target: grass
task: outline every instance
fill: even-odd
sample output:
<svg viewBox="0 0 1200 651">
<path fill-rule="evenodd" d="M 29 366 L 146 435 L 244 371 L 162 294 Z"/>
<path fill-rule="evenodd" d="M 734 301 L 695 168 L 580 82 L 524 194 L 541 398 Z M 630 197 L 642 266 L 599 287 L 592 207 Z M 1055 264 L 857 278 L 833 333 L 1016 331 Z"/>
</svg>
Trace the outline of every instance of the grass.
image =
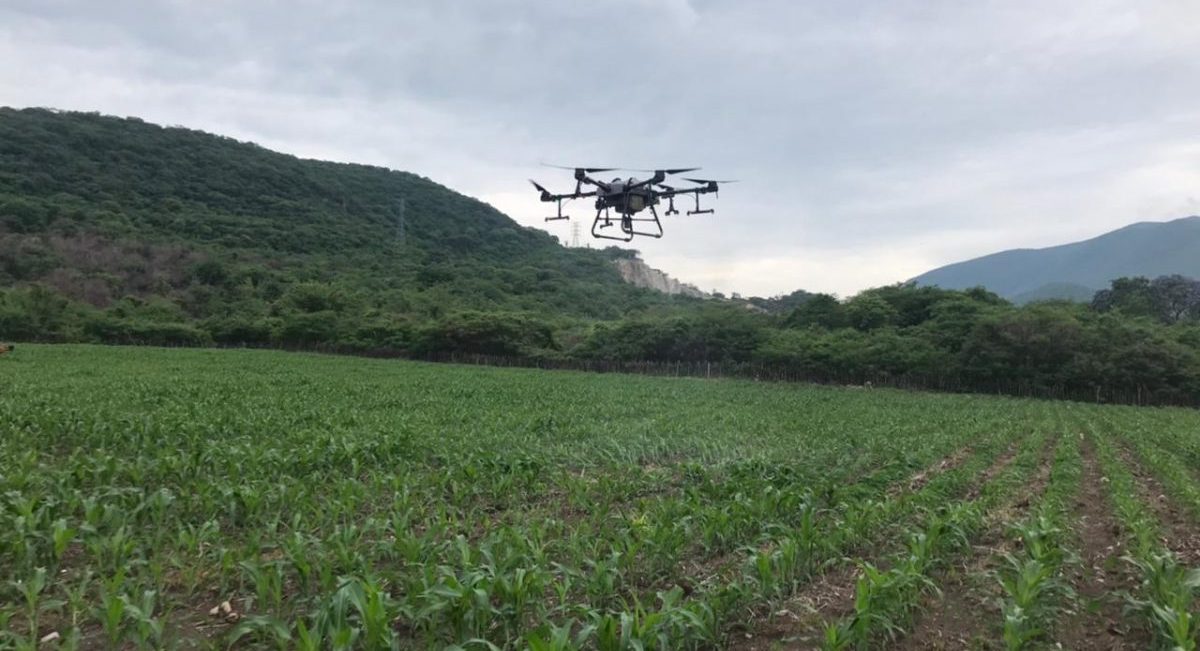
<svg viewBox="0 0 1200 651">
<path fill-rule="evenodd" d="M 839 563 L 859 567 L 854 601 L 825 627 L 828 648 L 862 648 L 901 636 L 921 616 L 916 604 L 937 597 L 940 571 L 970 548 L 988 513 L 1002 507 L 1037 468 L 1042 449 L 1056 441 L 1048 493 L 1015 533 L 1025 542 L 998 579 L 1006 588 L 1005 616 L 1019 612 L 1012 639 L 1046 642 L 1070 598 L 1062 582 L 1071 494 L 1079 480 L 1079 448 L 1059 403 L 973 396 L 440 365 L 265 352 L 24 345 L 0 365 L 0 648 L 170 648 L 393 649 L 397 648 L 604 649 L 722 648 L 760 634 L 758 626 L 818 574 Z M 1170 460 L 1196 452 L 1197 413 L 1071 405 L 1072 418 L 1107 424 L 1092 431 L 1107 472 L 1134 424 L 1149 433 L 1133 448 L 1150 460 L 1161 454 L 1165 480 L 1183 500 L 1195 494 L 1188 465 Z M 1167 636 L 1194 643 L 1195 605 L 1180 595 L 1195 579 L 1184 569 L 1163 569 L 1141 596 L 1136 614 Z M 1110 472 L 1117 515 L 1148 529 L 1126 478 Z M 983 474 L 1015 446 L 1012 462 L 983 485 Z M 1142 563 L 1153 560 L 1155 534 L 1146 532 Z"/>
</svg>

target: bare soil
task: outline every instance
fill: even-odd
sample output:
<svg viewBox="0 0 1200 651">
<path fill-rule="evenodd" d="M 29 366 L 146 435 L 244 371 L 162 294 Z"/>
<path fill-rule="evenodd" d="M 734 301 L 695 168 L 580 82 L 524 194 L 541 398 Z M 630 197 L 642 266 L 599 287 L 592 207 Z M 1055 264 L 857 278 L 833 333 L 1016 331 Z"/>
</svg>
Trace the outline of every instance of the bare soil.
<svg viewBox="0 0 1200 651">
<path fill-rule="evenodd" d="M 1200 523 L 1184 508 L 1177 504 L 1172 503 L 1163 484 L 1143 467 L 1131 451 L 1119 447 L 1118 452 L 1123 463 L 1129 468 L 1137 483 L 1141 501 L 1152 509 L 1161 527 L 1163 534 L 1162 542 L 1165 547 L 1175 553 L 1183 564 L 1192 567 L 1200 565 Z"/>
<path fill-rule="evenodd" d="M 1083 471 L 1080 488 L 1074 506 L 1078 517 L 1075 532 L 1080 548 L 1080 563 L 1069 578 L 1079 598 L 1078 612 L 1063 621 L 1056 635 L 1057 642 L 1065 649 L 1108 651 L 1121 651 L 1149 648 L 1150 641 L 1144 630 L 1130 625 L 1123 616 L 1123 607 L 1116 595 L 1116 591 L 1132 589 L 1136 584 L 1121 556 L 1126 552 L 1119 523 L 1114 517 L 1103 476 L 1091 440 L 1085 438 L 1082 445 Z"/>
<path fill-rule="evenodd" d="M 852 614 L 856 583 L 861 572 L 857 566 L 842 564 L 831 569 L 795 594 L 769 617 L 757 623 L 751 631 L 732 641 L 729 648 L 744 651 L 763 651 L 771 649 L 808 649 L 819 648 L 823 637 L 823 624 Z M 904 484 L 896 494 L 909 490 L 917 490 L 935 476 L 963 463 L 971 452 L 971 448 L 964 448 L 919 473 Z M 1017 448 L 1015 444 L 1002 454 L 972 483 L 967 499 L 972 500 L 978 498 L 982 486 L 1001 473 L 1015 459 Z M 1043 464 L 1045 479 L 1049 476 L 1048 458 Z"/>
<path fill-rule="evenodd" d="M 767 617 L 757 622 L 753 630 L 731 641 L 729 649 L 741 651 L 766 651 L 776 649 L 802 649 L 818 647 L 822 637 L 824 622 L 849 614 L 852 610 L 855 588 L 860 572 L 858 567 L 846 563 L 831 569 L 806 585 Z"/>
<path fill-rule="evenodd" d="M 969 446 L 960 449 L 949 456 L 944 458 L 932 465 L 914 474 L 907 482 L 896 484 L 889 489 L 888 496 L 893 497 L 905 493 L 911 493 L 919 490 L 935 477 L 962 464 L 974 450 Z"/>
<path fill-rule="evenodd" d="M 929 600 L 912 631 L 896 643 L 893 648 L 904 651 L 966 649 L 991 649 L 990 640 L 994 638 L 992 622 L 1000 622 L 995 605 L 999 592 L 988 572 L 993 571 L 1004 553 L 1012 551 L 1016 542 L 1007 535 L 1009 526 L 1027 513 L 1030 505 L 1044 493 L 1048 485 L 1053 463 L 1053 452 L 1056 441 L 1052 439 L 1042 451 L 1037 473 L 1008 503 L 988 514 L 985 530 L 973 544 L 971 556 L 945 572 L 938 581 L 942 591 L 941 597 Z M 973 489 L 973 497 L 977 499 L 983 485 L 1003 471 L 1016 455 L 1018 447 L 1014 446 L 1002 464 L 994 464 Z"/>
</svg>

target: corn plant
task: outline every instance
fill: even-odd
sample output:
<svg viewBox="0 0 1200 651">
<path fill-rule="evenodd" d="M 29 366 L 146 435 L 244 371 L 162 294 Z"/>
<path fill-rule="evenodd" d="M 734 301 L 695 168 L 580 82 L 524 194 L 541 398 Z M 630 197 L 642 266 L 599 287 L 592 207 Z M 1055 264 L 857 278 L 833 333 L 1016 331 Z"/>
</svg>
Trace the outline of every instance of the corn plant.
<svg viewBox="0 0 1200 651">
<path fill-rule="evenodd" d="M 1195 651 L 1200 643 L 1200 618 L 1192 611 L 1200 597 L 1200 568 L 1188 569 L 1179 564 L 1173 553 L 1166 552 L 1153 554 L 1145 558 L 1127 556 L 1126 560 L 1140 572 L 1141 584 L 1137 596 L 1131 595 L 1126 598 L 1129 609 L 1152 623 L 1158 639 L 1174 650 Z"/>
<path fill-rule="evenodd" d="M 1191 504 L 1200 415 L 1180 410 L 1139 411 L 994 398 L 732 382 L 690 382 L 638 377 L 470 368 L 250 351 L 206 351 L 33 346 L 38 363 L 6 365 L 0 411 L 0 644 L 28 648 L 53 625 L 64 648 L 163 648 L 203 636 L 218 646 L 318 649 L 413 648 L 722 648 L 766 618 L 822 570 L 856 558 L 861 569 L 852 615 L 828 623 L 829 648 L 878 648 L 912 627 L 921 604 L 934 598 L 943 569 L 966 554 L 963 543 L 1039 464 L 1043 444 L 1074 428 L 1074 419 L 1090 423 L 1131 552 L 1146 583 L 1134 595 L 1133 615 L 1154 628 L 1164 647 L 1194 637 L 1195 603 L 1177 597 L 1188 573 L 1152 563 L 1164 536 L 1138 498 L 1136 482 L 1120 473 L 1117 451 L 1128 447 L 1181 505 Z M 1078 452 L 1060 442 L 1043 512 L 1051 526 L 1066 530 Z M 1070 561 L 1062 535 L 1029 536 L 1013 557 L 1048 567 Z M 1045 631 L 1051 610 L 1070 600 L 1022 597 L 1010 610 L 1016 631 Z M 1029 593 L 1039 572 L 1003 566 L 1014 595 Z M 1008 449 L 1016 455 L 983 486 L 976 486 Z"/>
</svg>

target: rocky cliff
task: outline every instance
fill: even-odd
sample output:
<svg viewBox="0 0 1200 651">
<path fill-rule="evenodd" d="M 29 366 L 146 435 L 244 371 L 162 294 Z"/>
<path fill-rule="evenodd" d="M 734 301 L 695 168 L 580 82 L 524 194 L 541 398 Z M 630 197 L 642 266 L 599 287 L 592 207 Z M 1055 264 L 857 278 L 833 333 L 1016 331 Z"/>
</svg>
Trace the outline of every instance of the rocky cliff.
<svg viewBox="0 0 1200 651">
<path fill-rule="evenodd" d="M 711 298 L 710 294 L 702 291 L 693 285 L 683 283 L 659 270 L 650 267 L 643 261 L 639 259 L 623 259 L 613 260 L 622 277 L 625 281 L 638 287 L 653 289 L 669 295 L 682 295 L 703 298 Z"/>
</svg>

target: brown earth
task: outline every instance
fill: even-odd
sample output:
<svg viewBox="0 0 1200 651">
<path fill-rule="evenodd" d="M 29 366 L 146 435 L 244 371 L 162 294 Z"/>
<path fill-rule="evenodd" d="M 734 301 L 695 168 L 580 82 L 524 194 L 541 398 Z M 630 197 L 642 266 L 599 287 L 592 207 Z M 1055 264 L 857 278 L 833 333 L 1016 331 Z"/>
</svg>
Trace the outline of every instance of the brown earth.
<svg viewBox="0 0 1200 651">
<path fill-rule="evenodd" d="M 681 586 L 687 595 L 701 588 L 719 583 L 721 578 L 735 568 L 744 558 L 742 551 L 733 551 L 708 558 L 698 559 L 689 557 L 681 560 L 672 582 Z M 788 601 L 796 601 L 795 607 L 781 609 L 763 617 L 763 626 L 768 628 L 779 625 L 777 620 L 795 622 L 812 609 L 812 605 L 825 601 L 833 594 L 832 582 L 846 579 L 833 579 L 834 575 L 853 572 L 855 577 L 848 579 L 849 589 L 852 595 L 857 575 L 855 568 L 836 567 L 819 576 L 808 584 Z M 970 447 L 964 447 L 915 474 L 906 481 L 896 483 L 888 489 L 887 495 L 891 498 L 918 490 L 939 474 L 961 465 L 974 450 Z M 807 597 L 802 593 L 812 591 Z"/>
<path fill-rule="evenodd" d="M 757 623 L 753 630 L 732 641 L 729 648 L 744 651 L 765 651 L 771 649 L 818 649 L 823 638 L 824 623 L 836 620 L 852 613 L 856 583 L 861 573 L 860 568 L 850 565 L 848 561 L 835 567 L 804 587 L 767 618 Z M 937 474 L 958 466 L 964 461 L 972 450 L 965 448 L 915 475 L 894 494 L 923 486 Z M 990 481 L 1004 470 L 1016 456 L 1017 447 L 1015 443 L 1010 449 L 998 457 L 975 481 L 968 492 L 969 499 L 976 499 L 981 491 L 981 484 Z M 1044 476 L 1049 477 L 1048 465 Z"/>
<path fill-rule="evenodd" d="M 888 497 L 894 497 L 901 494 L 915 492 L 922 488 L 935 477 L 962 464 L 974 450 L 969 446 L 961 449 L 913 475 L 906 483 L 901 483 L 889 488 Z"/>
<path fill-rule="evenodd" d="M 1200 566 L 1200 526 L 1188 510 L 1171 501 L 1164 486 L 1157 478 L 1147 471 L 1130 450 L 1120 447 L 1118 451 L 1119 457 L 1133 475 L 1138 488 L 1140 500 L 1153 510 L 1163 533 L 1162 544 L 1177 555 L 1181 563 L 1190 567 Z"/>
<path fill-rule="evenodd" d="M 1134 589 L 1136 582 L 1121 557 L 1126 552 L 1119 523 L 1113 515 L 1106 488 L 1107 481 L 1102 475 L 1092 440 L 1085 438 L 1082 444 L 1083 471 L 1080 488 L 1074 506 L 1078 519 L 1074 530 L 1080 546 L 1080 563 L 1071 574 L 1070 580 L 1079 598 L 1078 612 L 1066 618 L 1057 632 L 1056 640 L 1064 649 L 1119 651 L 1149 648 L 1150 641 L 1144 630 L 1130 625 L 1123 616 L 1123 607 L 1116 595 L 1117 591 Z"/>
<path fill-rule="evenodd" d="M 1009 503 L 988 514 L 984 531 L 972 546 L 972 553 L 968 559 L 946 571 L 938 580 L 943 595 L 929 601 L 913 630 L 896 643 L 893 648 L 904 651 L 966 649 L 990 649 L 988 641 L 993 637 L 989 620 L 999 622 L 1000 616 L 994 605 L 999 594 L 994 582 L 988 573 L 996 568 L 1003 554 L 1012 551 L 1016 542 L 1007 534 L 1009 526 L 1025 515 L 1031 504 L 1045 492 L 1052 470 L 1055 442 L 1052 438 L 1042 450 L 1037 472 Z M 984 475 L 988 478 L 974 487 L 973 498 L 978 498 L 983 485 L 1000 473 L 1017 454 L 1015 445 L 1002 465 L 995 465 Z"/>
<path fill-rule="evenodd" d="M 858 567 L 848 564 L 840 564 L 804 586 L 768 617 L 757 622 L 753 630 L 734 639 L 728 648 L 740 651 L 766 651 L 776 649 L 812 648 L 819 646 L 825 622 L 851 613 L 856 583 L 861 572 Z"/>
</svg>

